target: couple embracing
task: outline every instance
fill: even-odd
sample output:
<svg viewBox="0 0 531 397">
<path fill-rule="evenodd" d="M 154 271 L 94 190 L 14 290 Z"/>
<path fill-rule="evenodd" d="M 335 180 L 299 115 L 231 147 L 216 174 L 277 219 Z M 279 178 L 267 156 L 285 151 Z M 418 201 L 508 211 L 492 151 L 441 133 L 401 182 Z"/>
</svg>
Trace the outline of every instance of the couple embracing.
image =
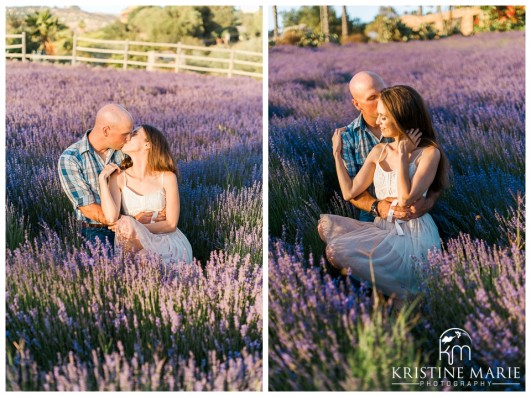
<svg viewBox="0 0 531 397">
<path fill-rule="evenodd" d="M 349 86 L 353 104 L 361 113 L 348 127 L 336 129 L 332 138 L 333 154 L 342 197 L 360 209 L 360 220 L 329 214 L 321 215 L 318 227 L 319 236 L 326 244 L 326 255 L 329 262 L 335 267 L 349 271 L 356 279 L 371 282 L 375 288 L 387 295 L 395 295 L 399 300 L 419 291 L 419 265 L 426 260 L 429 251 L 441 248 L 438 230 L 429 212 L 448 183 L 449 164 L 439 145 L 426 104 L 416 90 L 408 86 L 402 85 L 387 87 L 383 79 L 373 72 L 359 72 L 351 80 Z"/>
<path fill-rule="evenodd" d="M 97 112 L 94 127 L 86 132 L 82 139 L 65 150 L 59 160 L 59 174 L 62 187 L 73 205 L 82 236 L 89 241 L 99 240 L 136 254 L 157 253 L 166 265 L 182 262 L 191 263 L 193 258 L 191 246 L 187 238 L 177 227 L 180 211 L 180 204 L 177 180 L 177 168 L 164 134 L 153 126 L 145 124 L 133 129 L 133 118 L 125 108 L 116 104 L 107 104 Z"/>
</svg>

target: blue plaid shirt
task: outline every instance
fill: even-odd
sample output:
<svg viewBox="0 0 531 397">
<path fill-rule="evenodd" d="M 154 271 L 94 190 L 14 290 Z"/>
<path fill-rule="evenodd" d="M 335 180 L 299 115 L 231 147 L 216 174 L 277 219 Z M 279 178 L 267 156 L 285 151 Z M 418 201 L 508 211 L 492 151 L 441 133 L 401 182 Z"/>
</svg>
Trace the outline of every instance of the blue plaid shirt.
<svg viewBox="0 0 531 397">
<path fill-rule="evenodd" d="M 380 139 L 376 138 L 368 128 L 361 114 L 351 123 L 342 134 L 342 157 L 348 173 L 352 179 L 359 172 L 372 149 L 379 143 L 390 141 L 382 136 Z M 373 219 L 371 215 L 360 209 L 360 220 L 367 221 Z M 372 184 L 367 190 L 371 195 L 375 196 L 374 186 Z"/>
<path fill-rule="evenodd" d="M 84 135 L 83 138 L 66 149 L 60 157 L 58 164 L 59 175 L 62 187 L 69 199 L 72 203 L 76 214 L 76 219 L 82 221 L 94 224 L 98 222 L 85 217 L 81 212 L 78 207 L 86 206 L 94 203 L 99 204 L 101 203 L 99 192 L 100 190 L 98 177 L 105 166 L 110 163 L 120 164 L 124 157 L 123 153 L 112 149 L 108 149 L 105 163 L 90 144 L 88 140 L 88 135 L 92 130 L 88 130 Z"/>
</svg>

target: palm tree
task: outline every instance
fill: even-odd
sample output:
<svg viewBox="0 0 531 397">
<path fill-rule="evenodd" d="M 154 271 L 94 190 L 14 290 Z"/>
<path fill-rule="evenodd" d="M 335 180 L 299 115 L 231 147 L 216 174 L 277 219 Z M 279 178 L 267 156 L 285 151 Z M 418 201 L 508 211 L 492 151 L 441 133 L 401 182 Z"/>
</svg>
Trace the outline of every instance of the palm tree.
<svg viewBox="0 0 531 397">
<path fill-rule="evenodd" d="M 348 35 L 348 22 L 347 15 L 346 6 L 342 6 L 342 38 L 345 39 Z"/>
<path fill-rule="evenodd" d="M 275 43 L 278 39 L 279 32 L 278 29 L 278 19 L 277 6 L 273 6 L 273 10 L 274 28 L 273 35 Z"/>
<path fill-rule="evenodd" d="M 321 29 L 324 36 L 325 42 L 329 42 L 329 23 L 328 10 L 328 6 L 322 6 L 320 7 L 321 15 Z"/>
<path fill-rule="evenodd" d="M 30 15 L 26 18 L 26 23 L 29 29 L 29 34 L 33 41 L 38 42 L 40 50 L 44 51 L 46 55 L 51 55 L 55 53 L 53 42 L 57 33 L 67 27 L 58 21 L 58 17 L 54 18 L 48 8 L 40 12 L 36 11 L 34 14 Z"/>
<path fill-rule="evenodd" d="M 443 29 L 442 33 L 445 35 L 447 35 L 447 25 L 445 22 L 444 17 L 442 11 L 442 7 L 440 6 L 436 6 L 436 13 L 438 14 L 442 24 Z"/>
</svg>

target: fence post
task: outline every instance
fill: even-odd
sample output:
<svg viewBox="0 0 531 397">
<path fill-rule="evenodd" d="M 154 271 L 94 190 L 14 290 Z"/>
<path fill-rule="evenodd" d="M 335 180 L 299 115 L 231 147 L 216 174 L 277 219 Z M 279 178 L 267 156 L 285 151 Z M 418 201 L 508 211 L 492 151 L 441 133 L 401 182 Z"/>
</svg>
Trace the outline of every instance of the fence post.
<svg viewBox="0 0 531 397">
<path fill-rule="evenodd" d="M 155 58 L 155 52 L 153 51 L 149 51 L 148 54 L 148 64 L 146 68 L 147 71 L 152 71 L 154 70 Z"/>
<path fill-rule="evenodd" d="M 178 42 L 177 45 L 177 52 L 175 64 L 175 73 L 179 73 L 179 68 L 181 60 L 181 55 L 182 51 L 181 42 Z"/>
<path fill-rule="evenodd" d="M 22 53 L 22 62 L 26 62 L 26 31 L 22 32 L 22 49 L 21 47 Z"/>
<path fill-rule="evenodd" d="M 77 34 L 74 34 L 73 40 L 72 57 L 72 65 L 74 65 L 76 64 L 77 48 Z"/>
<path fill-rule="evenodd" d="M 125 42 L 124 53 L 124 57 L 123 70 L 127 70 L 128 54 L 129 40 L 126 40 Z"/>
<path fill-rule="evenodd" d="M 234 59 L 235 53 L 234 49 L 231 49 L 230 58 L 229 67 L 228 76 L 229 78 L 232 77 L 233 73 L 234 65 Z"/>
</svg>

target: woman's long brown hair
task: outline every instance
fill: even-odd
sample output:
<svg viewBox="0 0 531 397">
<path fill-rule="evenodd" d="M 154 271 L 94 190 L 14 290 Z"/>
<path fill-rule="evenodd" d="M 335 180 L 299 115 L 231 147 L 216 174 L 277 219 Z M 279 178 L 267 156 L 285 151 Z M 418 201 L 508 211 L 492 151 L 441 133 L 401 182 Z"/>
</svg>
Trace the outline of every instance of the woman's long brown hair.
<svg viewBox="0 0 531 397">
<path fill-rule="evenodd" d="M 151 147 L 148 156 L 148 172 L 159 172 L 170 171 L 178 175 L 176 164 L 171 153 L 167 139 L 161 131 L 150 125 L 144 124 L 137 128 L 137 130 L 143 128 L 146 134 L 146 141 L 151 143 Z M 123 170 L 129 168 L 133 165 L 132 160 L 127 154 L 119 167 Z"/>
<path fill-rule="evenodd" d="M 448 186 L 449 174 L 449 163 L 444 153 L 437 142 L 437 138 L 428 109 L 424 101 L 418 92 L 409 86 L 403 85 L 398 85 L 381 90 L 380 99 L 390 115 L 403 138 L 410 139 L 406 132 L 411 129 L 419 129 L 422 134 L 418 147 L 435 147 L 440 151 L 441 155 L 436 174 L 430 188 L 433 191 L 439 192 Z"/>
</svg>

